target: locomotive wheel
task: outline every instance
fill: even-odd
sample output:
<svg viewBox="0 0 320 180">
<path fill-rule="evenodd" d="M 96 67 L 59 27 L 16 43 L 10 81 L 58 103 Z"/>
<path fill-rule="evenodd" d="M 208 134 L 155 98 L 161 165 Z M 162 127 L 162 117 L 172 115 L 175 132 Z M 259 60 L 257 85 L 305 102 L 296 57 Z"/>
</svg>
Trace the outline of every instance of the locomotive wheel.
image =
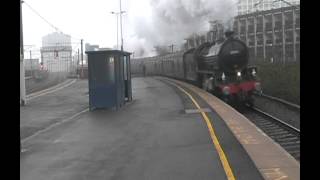
<svg viewBox="0 0 320 180">
<path fill-rule="evenodd" d="M 223 99 L 223 96 L 221 90 L 218 88 L 216 86 L 212 92 L 212 94 L 221 99 Z"/>
<path fill-rule="evenodd" d="M 250 106 L 248 107 L 253 107 L 254 105 L 254 101 L 253 97 L 249 97 L 247 101 L 247 104 Z"/>
<path fill-rule="evenodd" d="M 254 105 L 254 99 L 252 93 L 253 92 L 248 92 L 248 94 L 246 98 L 245 105 L 246 103 L 249 107 L 253 107 Z"/>
</svg>

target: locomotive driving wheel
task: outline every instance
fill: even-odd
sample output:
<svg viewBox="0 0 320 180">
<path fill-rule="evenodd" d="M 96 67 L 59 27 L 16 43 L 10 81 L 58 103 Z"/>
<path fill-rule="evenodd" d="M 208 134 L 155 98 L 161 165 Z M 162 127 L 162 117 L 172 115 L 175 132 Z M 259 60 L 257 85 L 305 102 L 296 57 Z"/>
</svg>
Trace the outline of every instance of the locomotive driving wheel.
<svg viewBox="0 0 320 180">
<path fill-rule="evenodd" d="M 249 96 L 246 102 L 246 105 L 247 103 L 249 107 L 253 107 L 254 105 L 254 98 L 251 96 Z"/>
</svg>

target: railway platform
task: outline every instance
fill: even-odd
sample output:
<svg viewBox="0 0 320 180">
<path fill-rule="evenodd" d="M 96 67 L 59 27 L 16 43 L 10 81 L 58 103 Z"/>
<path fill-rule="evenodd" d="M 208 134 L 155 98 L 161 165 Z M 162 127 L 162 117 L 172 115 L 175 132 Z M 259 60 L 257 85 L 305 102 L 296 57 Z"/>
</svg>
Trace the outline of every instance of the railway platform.
<svg viewBox="0 0 320 180">
<path fill-rule="evenodd" d="M 299 179 L 300 165 L 282 149 L 269 139 L 244 117 L 211 95 L 197 88 L 181 82 L 164 78 L 143 78 L 137 77 L 132 79 L 133 100 L 117 111 L 104 109 L 88 112 L 87 80 L 79 80 L 69 86 L 30 100 L 27 106 L 20 108 L 20 125 L 21 139 L 23 151 L 20 156 L 20 179 L 28 180 L 47 179 L 151 179 L 213 179 L 224 180 L 239 179 L 248 180 L 271 179 Z"/>
</svg>

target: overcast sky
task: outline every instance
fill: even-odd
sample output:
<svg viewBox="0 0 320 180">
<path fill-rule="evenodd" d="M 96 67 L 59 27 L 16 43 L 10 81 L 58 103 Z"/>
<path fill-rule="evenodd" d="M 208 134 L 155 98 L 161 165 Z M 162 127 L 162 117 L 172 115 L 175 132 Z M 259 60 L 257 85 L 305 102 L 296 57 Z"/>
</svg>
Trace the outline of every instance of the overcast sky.
<svg viewBox="0 0 320 180">
<path fill-rule="evenodd" d="M 208 28 L 208 21 L 216 18 L 221 19 L 225 19 L 235 14 L 235 0 L 122 0 L 122 10 L 127 11 L 123 16 L 123 29 L 124 49 L 128 51 L 138 51 L 134 48 L 140 48 L 141 52 L 146 51 L 151 52 L 154 44 L 168 45 L 181 43 L 186 36 L 192 32 L 206 31 Z M 29 5 L 48 21 L 66 34 L 71 35 L 74 50 L 80 47 L 80 39 L 84 39 L 84 43 L 97 44 L 101 47 L 107 47 L 112 48 L 117 44 L 116 31 L 116 15 L 109 13 L 112 11 L 119 11 L 119 0 L 25 0 L 26 4 L 22 4 L 24 45 L 35 45 L 38 50 L 41 46 L 42 37 L 55 31 L 54 29 L 29 8 Z"/>
<path fill-rule="evenodd" d="M 116 43 L 116 15 L 109 13 L 112 11 L 119 11 L 119 0 L 25 0 L 28 4 L 47 20 L 63 32 L 70 35 L 75 38 L 71 40 L 74 44 L 79 43 L 81 38 L 86 42 L 93 44 L 98 44 L 103 47 L 113 47 Z M 39 48 L 41 44 L 42 37 L 55 31 L 52 27 L 31 10 L 26 4 L 22 4 L 23 22 L 24 44 L 27 45 L 35 45 Z M 148 14 L 149 5 L 148 0 L 122 0 L 122 9 L 129 13 L 123 15 L 123 20 L 124 38 L 127 39 L 134 34 L 128 23 L 129 17 L 143 17 L 144 19 L 148 19 Z"/>
</svg>

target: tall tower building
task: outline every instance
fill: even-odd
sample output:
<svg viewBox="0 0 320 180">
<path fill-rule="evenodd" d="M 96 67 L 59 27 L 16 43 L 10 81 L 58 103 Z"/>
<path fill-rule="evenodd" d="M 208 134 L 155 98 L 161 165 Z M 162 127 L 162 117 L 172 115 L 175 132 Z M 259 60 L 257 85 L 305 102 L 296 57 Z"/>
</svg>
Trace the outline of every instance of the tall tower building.
<svg viewBox="0 0 320 180">
<path fill-rule="evenodd" d="M 72 36 L 57 32 L 54 32 L 43 37 L 42 39 L 41 56 L 41 60 L 45 69 L 49 70 L 51 72 L 67 72 L 69 69 L 70 64 L 72 60 L 72 50 L 71 41 L 71 37 Z"/>
</svg>

